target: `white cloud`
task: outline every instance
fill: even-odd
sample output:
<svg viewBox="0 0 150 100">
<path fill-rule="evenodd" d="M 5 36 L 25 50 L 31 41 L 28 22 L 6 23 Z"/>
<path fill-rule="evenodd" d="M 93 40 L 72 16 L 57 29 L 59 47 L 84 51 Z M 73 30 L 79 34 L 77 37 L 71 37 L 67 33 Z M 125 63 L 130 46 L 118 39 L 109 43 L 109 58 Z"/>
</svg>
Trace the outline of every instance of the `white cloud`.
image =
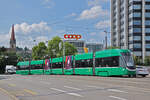
<svg viewBox="0 0 150 100">
<path fill-rule="evenodd" d="M 10 36 L 9 33 L 4 33 L 6 34 L 2 33 L 2 35 L 0 32 L 0 46 L 4 46 L 9 47 Z"/>
<path fill-rule="evenodd" d="M 85 20 L 90 19 L 94 19 L 100 17 L 108 16 L 109 15 L 109 11 L 102 9 L 102 7 L 100 6 L 95 6 L 90 9 L 85 10 L 81 13 L 79 18 L 78 19 L 78 20 L 82 20 L 87 19 Z"/>
<path fill-rule="evenodd" d="M 105 29 L 110 27 L 110 20 L 104 20 L 106 21 L 101 21 L 96 24 L 95 27 L 98 29 Z"/>
<path fill-rule="evenodd" d="M 88 6 L 96 6 L 102 4 L 100 3 L 111 1 L 109 0 L 87 0 L 88 2 Z"/>
<path fill-rule="evenodd" d="M 39 36 L 36 38 L 37 42 L 44 42 L 48 41 L 48 38 L 45 36 Z"/>
<path fill-rule="evenodd" d="M 66 17 L 66 18 L 78 16 L 77 15 L 76 13 L 72 13 L 70 14 L 64 17 Z"/>
<path fill-rule="evenodd" d="M 54 4 L 53 0 L 43 0 L 43 3 L 42 3 L 45 7 L 46 8 L 51 8 L 55 6 L 55 2 Z"/>
<path fill-rule="evenodd" d="M 51 27 L 48 26 L 46 22 L 41 22 L 37 24 L 35 24 L 35 23 L 30 25 L 25 22 L 21 24 L 17 24 L 13 27 L 15 27 L 15 32 L 18 33 L 28 34 L 33 33 L 40 33 L 51 32 Z"/>
</svg>

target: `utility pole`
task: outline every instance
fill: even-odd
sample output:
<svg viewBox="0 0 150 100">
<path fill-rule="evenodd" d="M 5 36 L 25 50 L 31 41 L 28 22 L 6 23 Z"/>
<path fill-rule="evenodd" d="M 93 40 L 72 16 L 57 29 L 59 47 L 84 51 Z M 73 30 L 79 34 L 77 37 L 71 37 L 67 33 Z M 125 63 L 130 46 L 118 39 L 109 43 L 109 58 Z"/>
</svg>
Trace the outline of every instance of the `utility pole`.
<svg viewBox="0 0 150 100">
<path fill-rule="evenodd" d="M 93 76 L 95 76 L 95 52 L 97 51 L 93 50 Z"/>
<path fill-rule="evenodd" d="M 104 31 L 106 35 L 105 36 L 105 49 L 107 49 L 107 31 Z"/>
<path fill-rule="evenodd" d="M 64 38 L 63 40 L 63 68 L 62 69 L 64 75 L 65 62 L 65 47 Z"/>
</svg>

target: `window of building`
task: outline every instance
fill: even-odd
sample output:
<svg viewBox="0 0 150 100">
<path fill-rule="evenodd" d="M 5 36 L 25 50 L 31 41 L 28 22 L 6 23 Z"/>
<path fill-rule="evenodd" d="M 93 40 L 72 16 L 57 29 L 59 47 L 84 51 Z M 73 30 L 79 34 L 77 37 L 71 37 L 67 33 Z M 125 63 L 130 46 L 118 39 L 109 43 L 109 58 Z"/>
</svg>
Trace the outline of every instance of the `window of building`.
<svg viewBox="0 0 150 100">
<path fill-rule="evenodd" d="M 133 23 L 135 25 L 141 25 L 141 20 L 134 20 Z"/>
<path fill-rule="evenodd" d="M 150 36 L 145 36 L 145 40 L 148 41 L 150 41 Z"/>
<path fill-rule="evenodd" d="M 141 12 L 134 12 L 133 15 L 133 17 L 141 17 Z"/>
<path fill-rule="evenodd" d="M 134 48 L 141 48 L 141 44 L 140 43 L 136 43 L 132 46 L 134 46 Z"/>
<path fill-rule="evenodd" d="M 146 20 L 145 23 L 145 25 L 150 25 L 150 20 Z"/>
<path fill-rule="evenodd" d="M 133 5 L 133 9 L 141 9 L 141 5 L 137 4 L 139 5 Z"/>
<path fill-rule="evenodd" d="M 145 9 L 149 10 L 150 9 L 150 5 L 147 5 L 146 3 L 145 8 Z M 149 1 L 150 1 L 150 0 L 149 0 Z"/>
<path fill-rule="evenodd" d="M 145 28 L 145 32 L 148 33 L 150 33 L 150 28 Z"/>
<path fill-rule="evenodd" d="M 139 40 L 137 41 L 141 40 L 141 36 L 134 36 L 133 40 L 134 39 L 135 40 Z"/>
<path fill-rule="evenodd" d="M 150 44 L 146 44 L 146 48 L 150 48 Z"/>
<path fill-rule="evenodd" d="M 141 28 L 133 28 L 133 32 L 136 33 L 140 33 L 142 31 Z"/>
<path fill-rule="evenodd" d="M 145 2 L 150 2 L 150 0 L 145 0 Z"/>
<path fill-rule="evenodd" d="M 145 12 L 145 17 L 150 17 L 150 12 Z"/>
</svg>

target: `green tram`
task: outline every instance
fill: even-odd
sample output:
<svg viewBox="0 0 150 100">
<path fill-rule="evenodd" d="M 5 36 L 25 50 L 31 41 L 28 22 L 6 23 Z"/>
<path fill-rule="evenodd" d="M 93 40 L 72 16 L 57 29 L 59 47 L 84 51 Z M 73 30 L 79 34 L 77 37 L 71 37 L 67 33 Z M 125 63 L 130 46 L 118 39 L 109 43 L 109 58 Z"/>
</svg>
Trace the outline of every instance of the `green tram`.
<svg viewBox="0 0 150 100">
<path fill-rule="evenodd" d="M 121 49 L 107 49 L 109 50 L 98 51 L 94 53 L 88 53 L 80 54 L 72 56 L 68 56 L 57 58 L 55 58 L 43 60 L 29 61 L 19 62 L 18 61 L 16 74 L 26 75 L 33 74 L 31 75 L 38 74 L 43 74 L 50 75 L 54 74 L 65 75 L 85 75 L 104 76 L 122 76 L 126 75 L 130 76 L 128 77 L 135 76 L 135 67 L 133 59 L 130 51 L 129 50 Z"/>
</svg>

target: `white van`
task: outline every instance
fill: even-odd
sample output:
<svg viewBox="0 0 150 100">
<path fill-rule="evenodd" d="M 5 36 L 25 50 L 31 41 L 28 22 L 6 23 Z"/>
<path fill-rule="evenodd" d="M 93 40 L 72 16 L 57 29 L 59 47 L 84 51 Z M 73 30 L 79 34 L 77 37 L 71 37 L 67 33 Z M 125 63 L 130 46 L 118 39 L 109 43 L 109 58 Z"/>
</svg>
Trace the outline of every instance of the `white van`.
<svg viewBox="0 0 150 100">
<path fill-rule="evenodd" d="M 12 65 L 6 65 L 5 72 L 7 74 L 15 74 L 16 72 L 16 67 Z"/>
</svg>

